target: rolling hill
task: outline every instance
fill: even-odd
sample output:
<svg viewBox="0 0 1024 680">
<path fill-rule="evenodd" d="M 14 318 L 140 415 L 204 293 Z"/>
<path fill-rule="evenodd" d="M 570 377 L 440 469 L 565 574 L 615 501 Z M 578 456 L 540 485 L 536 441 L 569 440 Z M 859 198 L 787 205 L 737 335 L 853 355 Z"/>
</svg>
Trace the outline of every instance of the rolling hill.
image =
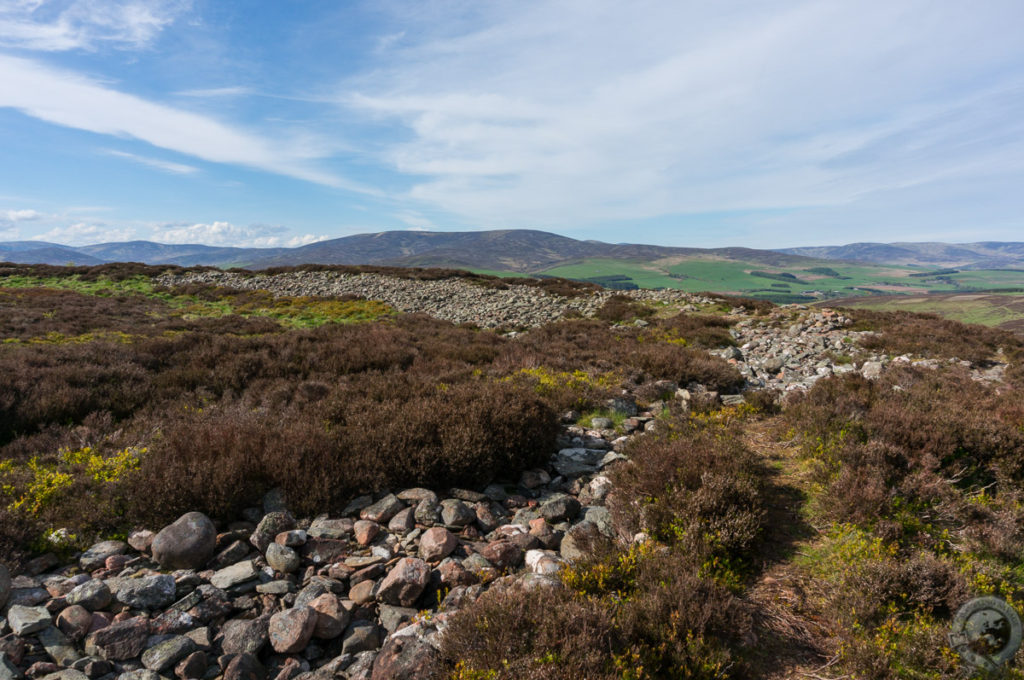
<svg viewBox="0 0 1024 680">
<path fill-rule="evenodd" d="M 985 269 L 1024 269 L 1024 242 L 984 242 L 960 244 L 950 244 L 934 242 L 916 243 L 857 243 L 838 246 L 802 247 L 778 250 L 784 253 L 830 260 L 840 260 L 892 265 L 912 265 L 938 268 Z"/>
</svg>

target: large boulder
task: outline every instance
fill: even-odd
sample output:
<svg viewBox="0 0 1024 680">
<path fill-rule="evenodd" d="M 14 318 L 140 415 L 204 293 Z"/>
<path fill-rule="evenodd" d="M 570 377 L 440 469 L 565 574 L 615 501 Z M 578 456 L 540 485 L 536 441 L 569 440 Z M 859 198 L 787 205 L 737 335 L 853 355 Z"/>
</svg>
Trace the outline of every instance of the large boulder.
<svg viewBox="0 0 1024 680">
<path fill-rule="evenodd" d="M 217 532 L 213 522 L 205 515 L 199 512 L 189 512 L 157 533 L 151 545 L 153 558 L 165 569 L 201 569 L 213 556 L 216 548 Z"/>
</svg>

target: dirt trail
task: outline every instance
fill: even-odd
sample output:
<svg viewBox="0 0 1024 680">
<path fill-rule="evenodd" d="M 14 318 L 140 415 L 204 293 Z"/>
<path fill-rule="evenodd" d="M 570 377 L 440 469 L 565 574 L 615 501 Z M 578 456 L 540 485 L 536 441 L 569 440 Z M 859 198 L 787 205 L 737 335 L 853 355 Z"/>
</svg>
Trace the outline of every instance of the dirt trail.
<svg viewBox="0 0 1024 680">
<path fill-rule="evenodd" d="M 808 520 L 805 507 L 812 485 L 810 470 L 795 443 L 789 440 L 780 416 L 745 422 L 743 437 L 745 445 L 760 456 L 767 471 L 768 518 L 759 576 L 744 596 L 757 607 L 756 630 L 761 669 L 768 680 L 785 680 L 801 678 L 830 678 L 826 670 L 835 662 L 824 624 L 807 615 L 805 577 L 792 563 L 793 557 L 805 552 L 819 540 L 819 531 Z"/>
</svg>

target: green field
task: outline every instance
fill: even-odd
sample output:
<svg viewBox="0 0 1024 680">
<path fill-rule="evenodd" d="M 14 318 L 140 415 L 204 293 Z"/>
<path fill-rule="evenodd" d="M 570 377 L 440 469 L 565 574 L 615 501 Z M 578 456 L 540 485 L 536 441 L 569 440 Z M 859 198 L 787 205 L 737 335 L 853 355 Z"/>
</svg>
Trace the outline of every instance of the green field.
<svg viewBox="0 0 1024 680">
<path fill-rule="evenodd" d="M 998 270 L 978 270 L 928 276 L 910 276 L 931 271 L 921 267 L 854 265 L 827 261 L 811 262 L 787 268 L 766 266 L 762 263 L 705 258 L 681 260 L 645 262 L 608 259 L 588 259 L 536 273 L 575 279 L 588 279 L 611 275 L 626 276 L 640 288 L 671 288 L 693 292 L 712 291 L 781 300 L 800 297 L 819 299 L 844 298 L 865 295 L 914 295 L 982 291 L 1004 288 L 1024 288 L 1024 271 Z M 829 269 L 838 276 L 832 276 L 810 271 L 816 268 Z M 790 274 L 795 280 L 788 280 L 779 274 Z"/>
<path fill-rule="evenodd" d="M 864 296 L 853 299 L 830 301 L 830 305 L 845 306 L 883 311 L 902 311 L 932 313 L 966 323 L 973 323 L 1000 327 L 1009 330 L 1024 332 L 1024 294 L 968 294 L 941 294 L 894 296 Z"/>
</svg>

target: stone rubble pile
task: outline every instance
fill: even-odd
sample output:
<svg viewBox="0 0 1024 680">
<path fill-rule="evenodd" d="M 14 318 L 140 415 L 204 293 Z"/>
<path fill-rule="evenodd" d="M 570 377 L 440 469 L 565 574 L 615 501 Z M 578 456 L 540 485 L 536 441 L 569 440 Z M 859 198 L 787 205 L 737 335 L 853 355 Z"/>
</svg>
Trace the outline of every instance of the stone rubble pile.
<svg viewBox="0 0 1024 680">
<path fill-rule="evenodd" d="M 480 490 L 450 489 L 442 493 L 420 487 L 356 498 L 337 516 L 294 518 L 279 491 L 268 493 L 261 509 L 249 508 L 244 519 L 219 529 L 205 515 L 193 511 L 157 531 L 139 530 L 120 540 L 98 542 L 66 565 L 50 553 L 31 562 L 24 574 L 13 577 L 0 566 L 0 679 L 95 680 L 295 680 L 423 678 L 437 665 L 439 637 L 452 613 L 490 587 L 533 587 L 553 583 L 562 564 L 582 556 L 581 540 L 596 533 L 613 536 L 611 517 L 605 505 L 611 486 L 605 468 L 625 458 L 619 451 L 628 438 L 612 430 L 566 425 L 548 467 L 525 471 L 517 482 L 490 485 Z M 638 411 L 634 401 L 624 397 L 609 405 L 625 408 L 627 432 L 639 433 L 651 428 L 652 414 Z M 596 426 L 612 426 L 608 419 L 595 419 Z"/>
<path fill-rule="evenodd" d="M 549 294 L 537 288 L 528 286 L 511 286 L 506 289 L 487 288 L 458 278 L 428 281 L 404 279 L 378 274 L 346 274 L 335 272 L 294 272 L 272 275 L 259 274 L 253 275 L 214 271 L 162 275 L 155 280 L 160 285 L 171 287 L 192 284 L 214 285 L 245 290 L 266 290 L 275 295 L 298 296 L 331 296 L 354 295 L 385 302 L 400 311 L 408 313 L 423 313 L 455 323 L 473 323 L 484 328 L 507 327 L 536 327 L 573 313 L 591 317 L 612 295 L 621 294 L 640 300 L 708 304 L 711 299 L 671 290 L 602 291 L 595 294 L 571 298 Z"/>
</svg>

